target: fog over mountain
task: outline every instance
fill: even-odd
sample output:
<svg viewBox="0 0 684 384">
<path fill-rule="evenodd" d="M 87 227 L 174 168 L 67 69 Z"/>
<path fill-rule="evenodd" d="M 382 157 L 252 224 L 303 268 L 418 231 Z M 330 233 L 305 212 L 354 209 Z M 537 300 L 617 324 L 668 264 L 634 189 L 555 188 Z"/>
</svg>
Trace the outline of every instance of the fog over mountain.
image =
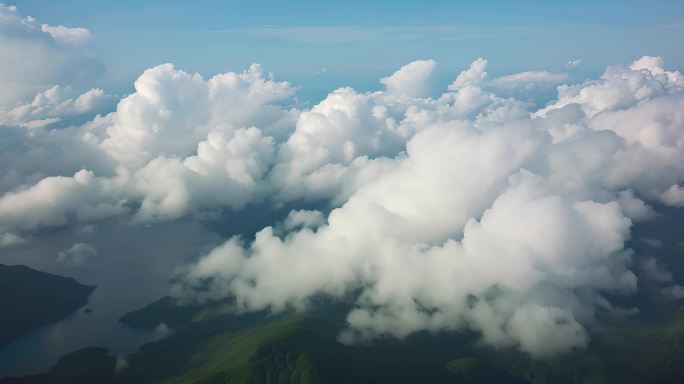
<svg viewBox="0 0 684 384">
<path fill-rule="evenodd" d="M 608 66 L 600 77 L 582 80 L 570 73 L 579 61 L 562 69 L 531 70 L 494 77 L 487 74 L 488 59 L 475 57 L 468 68 L 447 68 L 453 79 L 435 88 L 434 72 L 441 65 L 429 57 L 413 61 L 378 79 L 376 91 L 362 92 L 349 87 L 334 88 L 322 99 L 304 103 L 297 99 L 298 86 L 256 65 L 206 77 L 167 63 L 147 68 L 134 82 L 134 92 L 121 96 L 90 86 L 106 67 L 89 44 L 98 35 L 82 27 L 52 26 L 23 14 L 15 7 L 0 4 L 0 248 L 9 254 L 44 240 L 46 234 L 63 232 L 70 245 L 54 251 L 55 260 L 74 269 L 97 261 L 101 247 L 73 234 L 97 232 L 103 225 L 146 229 L 164 222 L 217 225 L 264 206 L 270 211 L 287 208 L 286 215 L 276 216 L 253 236 L 230 236 L 191 256 L 196 261 L 180 264 L 169 294 L 187 303 L 232 298 L 238 311 L 308 311 L 319 297 L 354 302 L 338 341 L 350 345 L 389 336 L 401 339 L 419 331 L 466 330 L 478 332 L 484 345 L 496 348 L 513 347 L 538 358 L 588 346 L 596 316 L 627 316 L 640 310 L 620 300 L 638 293 L 642 278 L 659 281 L 667 298 L 681 296 L 683 289 L 661 261 L 634 252 L 628 245 L 635 223 L 658 219 L 663 209 L 684 207 L 684 76 L 659 57 L 645 56 Z M 556 96 L 536 102 L 547 91 Z"/>
</svg>

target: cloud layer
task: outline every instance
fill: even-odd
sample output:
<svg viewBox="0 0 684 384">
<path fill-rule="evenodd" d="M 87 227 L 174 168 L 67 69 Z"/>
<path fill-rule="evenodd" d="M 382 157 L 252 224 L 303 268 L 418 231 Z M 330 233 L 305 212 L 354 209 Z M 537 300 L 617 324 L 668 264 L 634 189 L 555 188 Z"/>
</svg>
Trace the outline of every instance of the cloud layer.
<svg viewBox="0 0 684 384">
<path fill-rule="evenodd" d="M 46 229 L 114 220 L 132 226 L 170 220 L 210 220 L 223 210 L 250 209 L 250 204 L 282 205 L 321 202 L 325 211 L 297 210 L 258 232 L 251 243 L 234 236 L 184 269 L 184 280 L 175 293 L 196 300 L 234 297 L 240 310 L 306 309 L 311 299 L 320 295 L 354 300 L 354 308 L 347 316 L 348 328 L 339 338 L 350 343 L 385 335 L 403 337 L 421 330 L 474 330 L 486 345 L 517 348 L 539 357 L 586 345 L 593 316 L 617 311 L 606 297 L 636 292 L 633 253 L 625 248 L 633 222 L 654 218 L 654 205 L 684 206 L 684 78 L 679 72 L 667 70 L 661 58 L 644 57 L 629 64 L 609 67 L 599 79 L 557 87 L 557 97 L 539 108 L 529 101 L 570 78 L 561 73 L 527 71 L 489 80 L 486 60 L 478 59 L 460 73 L 441 95 L 429 96 L 435 60 L 418 60 L 381 79 L 382 91 L 360 93 L 351 88 L 339 88 L 311 107 L 295 106 L 293 86 L 266 73 L 256 64 L 241 72 L 229 72 L 206 79 L 165 64 L 148 69 L 135 81 L 135 91 L 120 100 L 113 111 L 82 124 L 54 128 L 51 123 L 96 110 L 107 96 L 100 89 L 74 88 L 50 77 L 33 82 L 21 69 L 1 60 L 3 68 L 14 68 L 3 81 L 0 127 L 3 134 L 0 187 L 0 247 L 19 247 Z M 73 66 L 71 52 L 94 37 L 87 29 L 43 26 L 30 18 L 21 18 L 14 7 L 0 6 L 1 43 L 25 57 L 30 52 L 7 36 L 18 34 L 36 40 L 42 57 L 55 56 L 50 65 Z M 88 262 L 98 253 L 91 244 L 77 243 L 59 253 L 59 259 L 74 266 Z M 654 260 L 644 269 L 668 277 Z M 26 97 L 15 99 L 13 90 L 21 88 Z"/>
<path fill-rule="evenodd" d="M 637 290 L 631 251 L 625 248 L 633 221 L 652 219 L 653 211 L 644 200 L 672 205 L 684 175 L 682 165 L 681 74 L 665 71 L 657 58 L 643 58 L 628 66 L 610 67 L 600 80 L 560 89 L 559 99 L 537 111 L 525 111 L 526 104 L 483 91 L 485 60 L 477 60 L 437 99 L 415 99 L 411 93 L 398 96 L 396 91 L 359 95 L 350 90 L 335 91 L 311 111 L 336 100 L 345 127 L 351 129 L 364 118 L 366 141 L 355 141 L 360 135 L 327 135 L 322 127 L 315 131 L 321 139 L 339 137 L 336 146 L 327 146 L 321 168 L 334 168 L 338 176 L 331 197 L 341 205 L 330 212 L 324 225 L 319 222 L 281 234 L 265 227 L 249 245 L 234 237 L 189 268 L 186 282 L 211 282 L 209 291 L 184 291 L 200 298 L 236 297 L 238 307 L 244 310 L 306 308 L 310 299 L 320 294 L 355 298 L 357 308 L 348 314 L 349 329 L 340 339 L 349 343 L 385 334 L 402 337 L 419 330 L 470 329 L 481 333 L 484 342 L 493 346 L 515 346 L 538 357 L 587 345 L 587 326 L 597 312 L 615 312 L 605 294 L 629 294 Z M 385 133 L 389 138 L 350 156 L 343 154 L 345 146 L 355 149 Z M 287 147 L 300 133 L 309 112 L 303 112 Z M 357 105 L 374 104 L 364 117 Z M 511 76 L 506 81 L 526 81 L 526 76 Z M 392 138 L 406 143 L 395 150 Z M 402 67 L 395 80 L 410 72 Z M 318 146 L 307 141 L 309 153 Z M 343 152 L 331 157 L 333 147 Z M 284 228 L 294 228 L 289 217 Z"/>
</svg>

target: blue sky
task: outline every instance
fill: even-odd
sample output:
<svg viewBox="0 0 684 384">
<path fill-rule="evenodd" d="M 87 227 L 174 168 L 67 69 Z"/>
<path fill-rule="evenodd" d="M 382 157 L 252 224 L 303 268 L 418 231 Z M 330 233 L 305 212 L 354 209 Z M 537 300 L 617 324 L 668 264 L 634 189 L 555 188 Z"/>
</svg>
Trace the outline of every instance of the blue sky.
<svg viewBox="0 0 684 384">
<path fill-rule="evenodd" d="M 96 34 L 94 47 L 108 67 L 103 86 L 123 92 L 130 88 L 133 80 L 146 68 L 165 62 L 172 62 L 179 68 L 207 75 L 246 68 L 251 62 L 258 62 L 281 79 L 286 79 L 300 86 L 302 94 L 318 95 L 338 86 L 349 85 L 364 90 L 377 88 L 377 80 L 412 60 L 430 57 L 440 62 L 435 78 L 441 82 L 449 81 L 475 58 L 482 57 L 489 59 L 488 69 L 493 76 L 523 70 L 561 70 L 568 60 L 583 59 L 575 74 L 579 77 L 595 76 L 609 64 L 623 63 L 645 54 L 662 56 L 672 69 L 684 68 L 684 57 L 679 42 L 684 30 L 684 1 L 492 1 L 482 2 L 450 1 L 408 2 L 396 1 L 292 2 L 168 1 L 74 1 L 14 0 L 7 3 L 17 5 L 22 13 L 53 25 L 80 26 L 88 28 Z"/>
</svg>

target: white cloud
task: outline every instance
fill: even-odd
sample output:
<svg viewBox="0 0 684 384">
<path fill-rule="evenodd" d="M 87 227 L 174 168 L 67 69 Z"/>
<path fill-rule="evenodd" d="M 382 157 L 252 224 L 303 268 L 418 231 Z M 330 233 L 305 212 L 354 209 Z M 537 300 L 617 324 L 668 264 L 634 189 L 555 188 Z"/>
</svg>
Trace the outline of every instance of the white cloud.
<svg viewBox="0 0 684 384">
<path fill-rule="evenodd" d="M 10 110 L 14 108 L 16 103 L 32 97 L 36 94 L 55 85 L 70 85 L 80 89 L 104 73 L 104 66 L 101 61 L 94 57 L 81 45 L 93 35 L 87 29 L 79 28 L 54 27 L 45 24 L 41 25 L 37 20 L 29 16 L 23 17 L 16 7 L 0 3 L 0 74 L 0 109 Z"/>
<path fill-rule="evenodd" d="M 4 111 L 0 106 L 0 125 L 19 126 L 31 129 L 47 126 L 62 121 L 62 119 L 92 113 L 102 109 L 107 97 L 101 89 L 91 89 L 75 97 L 70 96 L 75 92 L 68 87 L 61 87 L 57 85 L 37 94 L 31 102 L 19 105 L 10 110 Z"/>
<path fill-rule="evenodd" d="M 661 199 L 664 203 L 671 206 L 680 207 L 684 207 L 684 189 L 679 185 L 673 185 L 663 193 Z"/>
<path fill-rule="evenodd" d="M 41 24 L 41 30 L 51 35 L 56 40 L 67 44 L 80 45 L 87 42 L 93 38 L 92 32 L 85 28 L 78 27 L 74 28 L 70 28 L 63 26 L 51 26 L 47 24 Z"/>
<path fill-rule="evenodd" d="M 565 64 L 566 68 L 570 69 L 574 69 L 580 66 L 582 62 L 582 60 L 580 59 L 572 59 L 574 60 L 570 60 Z"/>
<path fill-rule="evenodd" d="M 69 248 L 59 252 L 57 261 L 73 267 L 81 267 L 85 265 L 94 263 L 97 256 L 97 251 L 93 245 L 86 243 L 75 243 Z"/>
<path fill-rule="evenodd" d="M 642 200 L 634 196 L 633 192 L 629 190 L 619 192 L 617 201 L 625 215 L 634 221 L 643 221 L 653 219 L 656 215 L 654 210 Z"/>
<path fill-rule="evenodd" d="M 284 228 L 289 231 L 302 227 L 315 228 L 322 226 L 325 222 L 325 217 L 320 211 L 302 210 L 294 210 L 289 213 L 284 222 Z"/>
<path fill-rule="evenodd" d="M 115 196 L 116 192 L 115 181 L 95 177 L 92 172 L 85 170 L 80 170 L 71 177 L 47 177 L 32 187 L 14 192 L 9 192 L 0 197 L 0 227 L 24 230 L 32 230 L 44 227 L 64 225 L 72 221 L 85 222 L 119 215 L 126 212 L 125 200 L 117 200 Z"/>
<path fill-rule="evenodd" d="M 469 68 L 461 72 L 453 83 L 448 86 L 448 90 L 452 91 L 456 91 L 466 86 L 479 86 L 482 81 L 486 78 L 487 74 L 486 69 L 487 61 L 481 58 L 477 58 L 469 67 Z"/>
<path fill-rule="evenodd" d="M 15 245 L 22 244 L 26 242 L 26 240 L 22 237 L 13 233 L 1 233 L 0 231 L 0 248 L 13 246 Z"/>
<path fill-rule="evenodd" d="M 385 333 L 401 337 L 422 329 L 434 330 L 467 327 L 482 332 L 485 340 L 496 345 L 518 345 L 530 353 L 543 354 L 585 344 L 586 334 L 575 318 L 584 316 L 581 309 L 572 307 L 578 299 L 573 293 L 573 288 L 630 292 L 636 288 L 636 279 L 626 268 L 627 257 L 620 252 L 629 232 L 629 220 L 622 216 L 617 205 L 580 202 L 571 205 L 559 196 L 550 195 L 540 178 L 523 172 L 510 180 L 510 184 L 478 221 L 472 218 L 454 222 L 448 237 L 463 237 L 459 242 L 429 229 L 449 226 L 449 215 L 457 211 L 446 206 L 435 220 L 446 220 L 445 224 L 423 229 L 424 222 L 416 219 L 421 207 L 405 212 L 396 210 L 420 202 L 455 202 L 468 194 L 433 198 L 434 186 L 419 184 L 395 184 L 392 189 L 398 193 L 418 188 L 414 193 L 396 197 L 396 203 L 366 192 L 373 184 L 361 190 L 341 208 L 333 211 L 328 218 L 329 225 L 319 228 L 316 234 L 305 228 L 279 240 L 268 227 L 258 234 L 254 243 L 245 249 L 234 239 L 211 252 L 190 271 L 194 278 L 215 277 L 210 295 L 234 294 L 241 308 L 278 310 L 288 306 L 304 308 L 310 296 L 321 293 L 339 297 L 363 286 L 357 309 L 349 314 L 350 330 L 343 338 L 346 342 Z M 539 317 L 538 332 L 545 331 L 558 342 L 541 347 L 533 340 L 537 337 L 517 328 L 509 319 L 527 315 L 525 310 L 536 307 L 553 318 Z M 567 334 L 551 325 L 560 317 L 571 320 Z M 547 290 L 558 291 L 561 302 L 544 294 Z M 483 308 L 476 311 L 468 309 L 474 299 Z M 480 310 L 491 312 L 487 318 L 479 318 Z M 286 275 L 280 274 L 284 267 L 290 272 Z"/>
<path fill-rule="evenodd" d="M 502 86 L 538 92 L 537 84 L 554 84 L 563 76 L 546 72 L 525 72 L 487 81 L 485 60 L 477 59 L 439 97 L 425 98 L 436 61 L 426 60 L 410 63 L 382 81 L 386 89 L 363 93 L 347 87 L 334 90 L 312 107 L 302 111 L 286 106 L 295 89 L 288 83 L 275 81 L 256 64 L 242 72 L 230 72 L 207 79 L 166 64 L 146 70 L 135 83 L 135 92 L 120 101 L 115 111 L 81 126 L 60 130 L 27 130 L 6 126 L 7 140 L 2 143 L 0 220 L 3 236 L 37 236 L 44 227 L 87 224 L 116 217 L 138 223 L 210 216 L 225 208 L 241 209 L 257 202 L 280 208 L 284 203 L 323 202 L 326 212 L 297 210 L 260 231 L 252 243 L 231 238 L 188 267 L 186 286 L 213 277 L 209 291 L 182 291 L 192 298 L 234 296 L 241 310 L 306 308 L 311 297 L 355 295 L 355 308 L 347 315 L 349 326 L 340 339 L 348 343 L 387 334 L 400 338 L 421 330 L 467 329 L 479 332 L 487 345 L 517 347 L 534 355 L 547 355 L 587 345 L 591 318 L 600 311 L 621 312 L 607 301 L 611 295 L 630 294 L 637 289 L 632 252 L 626 246 L 632 223 L 652 218 L 659 203 L 680 206 L 684 171 L 684 81 L 679 73 L 666 70 L 661 59 L 646 57 L 624 66 L 609 67 L 600 79 L 559 87 L 558 98 L 537 111 L 533 104 L 501 94 Z M 60 87 L 35 98 L 21 118 L 28 123 L 62 117 L 88 103 L 75 96 L 51 97 L 65 89 Z M 58 148 L 70 148 L 74 153 L 61 159 Z M 38 154 L 23 150 L 39 146 Z"/>
<path fill-rule="evenodd" d="M 607 292 L 626 294 L 636 291 L 636 277 L 630 270 L 632 256 L 625 247 L 632 221 L 653 218 L 653 209 L 636 195 L 652 199 L 682 177 L 678 156 L 663 157 L 663 146 L 678 146 L 681 140 L 663 140 L 656 146 L 642 131 L 658 129 L 678 137 L 682 135 L 678 116 L 677 95 L 661 95 L 668 101 L 659 103 L 637 102 L 644 90 L 621 82 L 650 81 L 644 69 L 614 68 L 607 73 L 621 73 L 621 78 L 611 75 L 585 86 L 611 95 L 614 88 L 633 92 L 619 97 L 633 101 L 605 103 L 610 113 L 632 114 L 644 121 L 669 121 L 667 126 L 640 128 L 617 124 L 615 117 L 584 106 L 580 99 L 540 111 L 533 120 L 523 113 L 499 115 L 500 108 L 525 108 L 521 105 L 489 94 L 481 88 L 486 62 L 479 59 L 452 84 L 449 92 L 433 102 L 418 102 L 403 111 L 405 125 L 410 115 L 422 114 L 418 129 L 407 131 L 406 155 L 396 152 L 390 159 L 374 158 L 360 167 L 383 165 L 384 172 L 356 185 L 339 209 L 334 209 L 315 232 L 305 226 L 279 237 L 269 228 L 260 231 L 251 245 L 232 239 L 208 254 L 189 270 L 189 281 L 214 277 L 211 289 L 200 296 L 233 295 L 244 310 L 262 309 L 305 308 L 310 298 L 322 293 L 337 298 L 361 290 L 356 307 L 347 317 L 350 328 L 340 337 L 346 343 L 387 333 L 401 338 L 418 330 L 460 329 L 467 328 L 480 332 L 485 342 L 494 346 L 516 346 L 534 355 L 548 355 L 587 344 L 586 324 L 596 311 L 614 310 L 601 296 Z M 373 153 L 365 149 L 346 156 L 343 144 L 367 132 L 383 132 L 397 111 L 377 104 L 390 100 L 379 94 L 359 95 L 348 89 L 330 95 L 320 106 L 334 105 L 340 138 L 317 158 L 312 156 L 308 170 L 337 164 L 342 176 L 355 172 L 353 157 Z M 315 153 L 313 138 L 336 137 L 317 130 L 328 126 L 321 120 L 309 130 L 305 111 L 293 136 L 310 133 L 312 138 L 300 142 L 302 155 Z M 648 161 L 627 174 L 625 161 L 632 157 Z M 369 116 L 363 132 L 353 133 L 360 116 Z M 652 176 L 654 163 L 669 171 Z M 526 76 L 512 76 L 506 81 L 526 83 Z M 285 265 L 291 273 L 286 276 L 278 273 Z M 673 93 L 681 85 L 671 84 Z"/>
<path fill-rule="evenodd" d="M 273 160 L 274 152 L 273 138 L 263 136 L 261 131 L 253 127 L 248 129 L 241 128 L 235 131 L 231 138 L 220 132 L 210 132 L 206 140 L 199 143 L 197 149 L 197 155 L 188 157 L 183 160 L 176 158 L 157 157 L 133 175 L 126 187 L 132 197 L 141 199 L 141 205 L 136 215 L 137 220 L 145 221 L 177 218 L 197 209 L 226 206 L 236 208 L 240 208 L 251 202 L 259 200 L 263 192 L 263 179 Z"/>
<path fill-rule="evenodd" d="M 386 86 L 388 92 L 392 94 L 409 96 L 410 97 L 424 97 L 428 95 L 429 87 L 428 81 L 433 71 L 437 64 L 435 60 L 418 60 L 404 66 L 390 76 L 381 79 L 380 82 Z"/>
<path fill-rule="evenodd" d="M 559 87 L 558 101 L 537 112 L 536 115 L 542 115 L 551 110 L 558 109 L 570 104 L 579 104 L 590 118 L 603 111 L 613 111 L 626 109 L 646 100 L 675 91 L 680 91 L 684 83 L 684 77 L 678 71 L 664 71 L 662 58 L 645 56 L 628 66 L 613 66 L 606 69 L 600 80 L 596 81 L 589 81 L 579 85 L 563 86 Z"/>
<path fill-rule="evenodd" d="M 274 183 L 282 189 L 279 194 L 283 200 L 291 200 L 304 197 L 315 199 L 333 197 L 339 193 L 339 189 L 349 175 L 349 170 L 367 163 L 368 159 L 386 155 L 394 155 L 402 149 L 404 141 L 401 136 L 413 134 L 413 129 L 409 128 L 409 132 L 401 133 L 401 129 L 392 117 L 393 113 L 377 98 L 385 95 L 360 94 L 349 88 L 342 88 L 331 93 L 322 101 L 307 111 L 300 114 L 294 131 L 280 148 L 278 155 L 278 161 L 273 172 Z M 397 106 L 401 111 L 412 103 Z"/>
<path fill-rule="evenodd" d="M 145 71 L 135 82 L 136 92 L 121 100 L 116 111 L 106 117 L 92 130 L 102 137 L 101 146 L 110 155 L 127 166 L 139 167 L 158 156 L 190 156 L 198 143 L 212 131 L 230 133 L 239 128 L 257 125 L 267 134 L 278 136 L 293 123 L 290 113 L 284 108 L 271 104 L 293 95 L 293 88 L 286 82 L 276 82 L 269 78 L 264 78 L 260 66 L 252 65 L 248 70 L 241 73 L 230 72 L 215 76 L 206 81 L 199 74 L 190 74 L 176 69 L 170 64 L 164 64 Z"/>
</svg>

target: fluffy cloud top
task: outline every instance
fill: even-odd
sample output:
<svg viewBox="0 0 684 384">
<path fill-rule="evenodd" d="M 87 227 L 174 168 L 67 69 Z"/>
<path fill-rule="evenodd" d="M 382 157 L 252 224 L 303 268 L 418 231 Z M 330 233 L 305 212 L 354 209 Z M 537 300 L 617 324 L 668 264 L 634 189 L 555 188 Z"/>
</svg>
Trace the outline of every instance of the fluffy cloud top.
<svg viewBox="0 0 684 384">
<path fill-rule="evenodd" d="M 313 107 L 301 110 L 287 106 L 295 88 L 264 73 L 258 65 L 206 79 L 165 64 L 147 70 L 135 81 L 135 92 L 120 100 L 114 112 L 70 129 L 10 130 L 18 139 L 45 148 L 43 153 L 15 155 L 16 172 L 4 171 L 0 201 L 0 238 L 6 246 L 46 228 L 116 218 L 135 224 L 207 216 L 225 208 L 241 209 L 255 202 L 279 207 L 286 203 L 326 202 L 323 211 L 294 210 L 282 221 L 260 230 L 252 243 L 233 237 L 186 267 L 185 279 L 177 293 L 195 299 L 234 297 L 240 310 L 306 308 L 318 294 L 355 300 L 342 341 L 354 342 L 384 335 L 403 337 L 421 330 L 469 329 L 480 333 L 486 345 L 518 348 L 540 357 L 587 345 L 590 321 L 598 313 L 616 311 L 607 298 L 637 290 L 632 251 L 625 248 L 633 222 L 654 217 L 653 203 L 681 206 L 684 199 L 684 81 L 678 72 L 666 70 L 660 58 L 643 57 L 631 64 L 609 67 L 600 79 L 558 87 L 558 96 L 541 109 L 496 90 L 509 87 L 530 95 L 539 91 L 538 84 L 555 84 L 568 78 L 547 72 L 526 72 L 487 81 L 485 60 L 477 59 L 436 98 L 426 98 L 434 60 L 413 61 L 382 81 L 386 90 L 362 93 L 350 88 L 335 89 Z M 96 89 L 77 96 L 60 96 L 60 87 L 42 93 L 31 102 L 7 111 L 3 118 L 29 122 L 63 117 L 75 110 L 87 109 L 102 96 Z M 55 144 L 67 145 L 80 155 L 44 165 Z M 80 249 L 63 251 L 66 258 L 88 247 L 78 244 Z"/>
<path fill-rule="evenodd" d="M 116 181 L 94 177 L 92 172 L 85 170 L 80 170 L 70 177 L 57 176 L 45 178 L 32 187 L 16 192 L 8 192 L 0 198 L 0 228 L 16 228 L 22 230 L 34 230 L 42 227 L 64 225 L 74 220 L 80 222 L 86 222 L 118 215 L 125 212 L 124 201 L 116 198 Z"/>
<path fill-rule="evenodd" d="M 101 89 L 93 88 L 91 83 L 104 72 L 104 65 L 90 53 L 85 44 L 93 38 L 93 34 L 85 28 L 72 28 L 42 24 L 30 16 L 23 17 L 16 7 L 0 3 L 0 89 L 0 126 L 11 126 L 31 129 L 42 128 L 59 123 L 68 124 L 72 121 L 89 119 L 105 107 L 107 97 Z"/>
<path fill-rule="evenodd" d="M 136 81 L 134 93 L 121 100 L 116 111 L 98 123 L 98 129 L 106 131 L 101 143 L 102 148 L 121 163 L 137 167 L 160 155 L 167 156 L 186 156 L 191 154 L 199 141 L 212 131 L 232 133 L 236 128 L 257 124 L 267 133 L 277 136 L 282 126 L 292 122 L 288 111 L 272 104 L 293 95 L 293 88 L 286 82 L 276 82 L 269 78 L 264 78 L 260 66 L 252 65 L 248 70 L 241 73 L 230 72 L 215 76 L 207 81 L 197 74 L 192 75 L 176 69 L 169 63 L 146 70 Z"/>
<path fill-rule="evenodd" d="M 79 27 L 74 28 L 70 28 L 63 26 L 51 26 L 47 24 L 41 24 L 41 30 L 51 35 L 55 40 L 69 44 L 78 45 L 86 43 L 93 38 L 93 34 L 88 29 Z"/>
<path fill-rule="evenodd" d="M 466 86 L 479 86 L 482 81 L 486 78 L 487 74 L 486 69 L 487 61 L 481 58 L 477 58 L 468 68 L 460 73 L 453 83 L 448 86 L 448 90 L 452 91 L 456 91 Z"/>
<path fill-rule="evenodd" d="M 390 76 L 381 79 L 380 82 L 385 85 L 389 93 L 399 95 L 405 95 L 411 97 L 423 97 L 427 95 L 429 88 L 428 80 L 437 64 L 435 60 L 418 60 L 404 66 L 400 69 Z"/>
<path fill-rule="evenodd" d="M 68 87 L 61 87 L 56 85 L 46 90 L 38 93 L 30 103 L 21 104 L 8 111 L 4 111 L 0 108 L 0 125 L 17 126 L 28 128 L 38 128 L 62 121 L 62 119 L 94 112 L 101 109 L 107 98 L 102 89 L 91 89 L 75 97 L 69 97 L 74 92 Z"/>
<path fill-rule="evenodd" d="M 334 156 L 327 145 L 322 160 L 310 160 L 314 168 L 333 165 L 353 190 L 340 206 L 313 227 L 292 225 L 296 212 L 284 222 L 285 235 L 265 227 L 249 245 L 234 237 L 189 268 L 183 293 L 200 299 L 233 296 L 242 310 L 306 308 L 310 299 L 320 294 L 341 298 L 353 294 L 358 307 L 348 314 L 349 329 L 340 338 L 346 343 L 386 334 L 402 337 L 419 330 L 468 329 L 478 331 L 487 345 L 514 346 L 539 357 L 586 345 L 589 336 L 585 326 L 597 312 L 614 311 L 604 294 L 632 294 L 637 288 L 631 252 L 625 248 L 633 221 L 652 219 L 654 210 L 640 198 L 668 203 L 661 196 L 681 184 L 682 124 L 678 118 L 681 87 L 674 72 L 638 66 L 610 68 L 601 80 L 578 86 L 580 95 L 598 88 L 610 94 L 614 88 L 645 92 L 632 84 L 632 76 L 647 84 L 657 80 L 671 87 L 666 93 L 620 96 L 629 100 L 621 103 L 597 103 L 588 108 L 579 100 L 555 103 L 539 112 L 504 114 L 525 105 L 487 93 L 481 88 L 486 62 L 479 59 L 450 86 L 450 92 L 433 101 L 415 100 L 411 106 L 396 108 L 401 99 L 390 92 L 359 97 L 351 89 L 331 94 L 321 105 L 337 100 L 343 132 L 351 136 L 320 135 L 340 143 L 353 143 L 355 125 L 361 120 L 367 132 L 391 132 L 406 140 L 405 153 L 391 152 L 389 159 L 368 148 L 359 152 L 366 160 L 359 166 L 342 152 Z M 653 143 L 643 129 L 676 135 Z M 619 114 L 629 114 L 651 124 L 625 125 Z M 211 283 L 208 291 L 186 290 L 193 281 Z M 304 111 L 291 139 L 298 136 L 309 116 Z M 358 167 L 374 175 L 360 181 L 348 175 L 360 173 Z M 527 83 L 526 76 L 512 76 L 506 81 Z M 647 159 L 648 167 L 630 163 L 629 159 Z M 302 141 L 302 148 L 317 148 L 316 141 Z M 418 127 L 401 131 L 395 129 L 410 122 Z M 624 84 L 611 74 L 615 71 L 623 73 Z M 370 116 L 383 118 L 380 124 Z M 561 88 L 560 101 L 567 93 Z"/>
</svg>

